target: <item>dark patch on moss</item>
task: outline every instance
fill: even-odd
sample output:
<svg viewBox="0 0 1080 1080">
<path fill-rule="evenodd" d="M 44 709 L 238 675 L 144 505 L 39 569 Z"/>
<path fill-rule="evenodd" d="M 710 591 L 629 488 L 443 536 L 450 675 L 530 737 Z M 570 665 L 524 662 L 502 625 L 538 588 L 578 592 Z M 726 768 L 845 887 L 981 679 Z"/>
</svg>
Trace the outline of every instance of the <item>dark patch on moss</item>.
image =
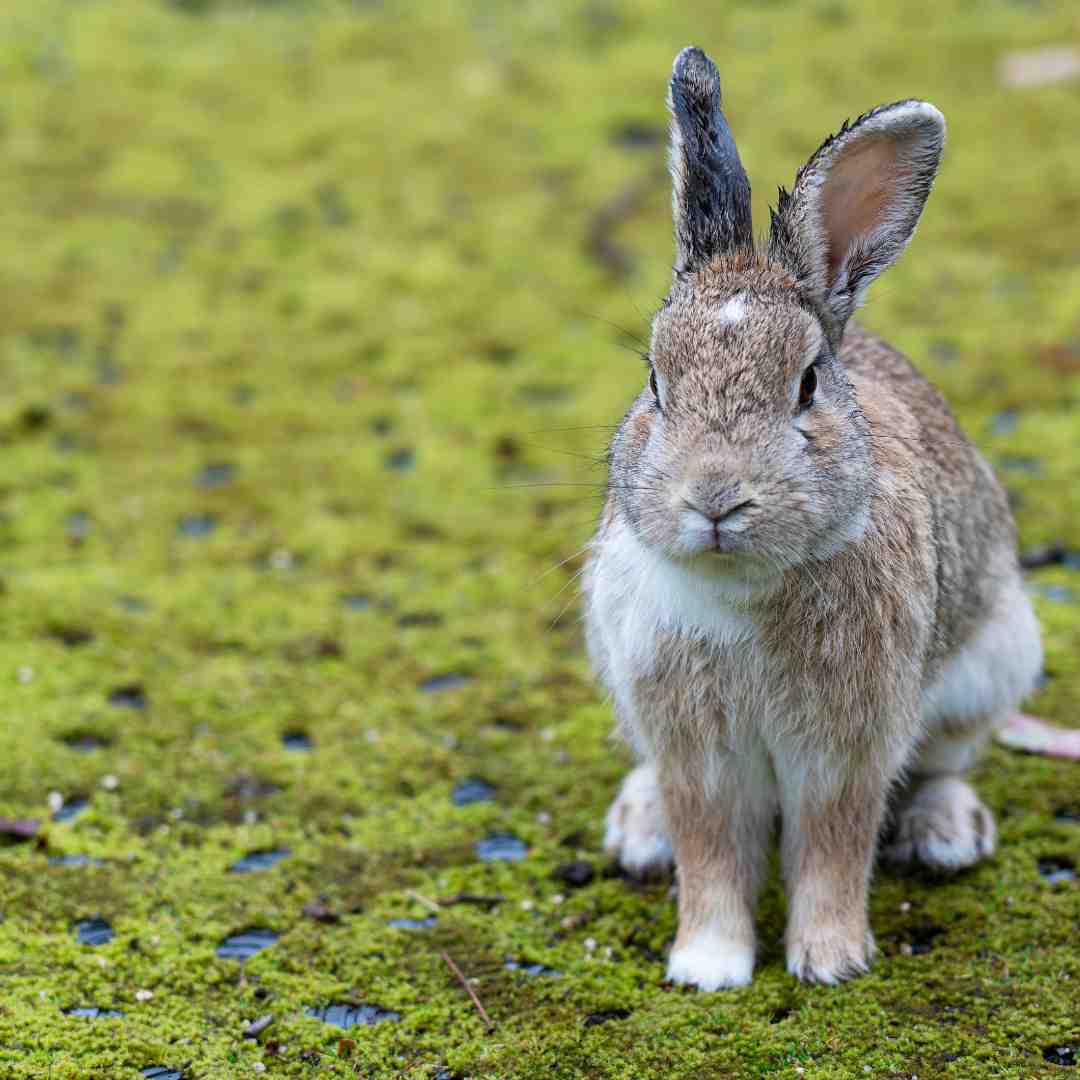
<svg viewBox="0 0 1080 1080">
<path fill-rule="evenodd" d="M 457 783 L 451 793 L 451 802 L 456 806 L 461 807 L 477 803 L 494 801 L 496 794 L 496 789 L 484 779 L 477 777 L 472 777 Z"/>
<path fill-rule="evenodd" d="M 236 466 L 228 462 L 212 462 L 204 466 L 198 473 L 195 480 L 196 486 L 205 489 L 211 489 L 225 487 L 232 483 L 236 474 Z"/>
<path fill-rule="evenodd" d="M 634 151 L 647 150 L 663 145 L 666 140 L 666 131 L 662 126 L 638 121 L 628 121 L 618 126 L 612 131 L 611 140 L 615 145 L 621 148 Z"/>
<path fill-rule="evenodd" d="M 577 860 L 572 862 L 561 864 L 552 872 L 552 877 L 573 889 L 585 887 L 592 883 L 595 877 L 595 867 L 590 863 L 583 860 Z"/>
<path fill-rule="evenodd" d="M 1077 877 L 1074 860 L 1070 856 L 1064 855 L 1039 857 L 1037 865 L 1039 874 L 1046 883 L 1053 885 L 1075 881 Z"/>
<path fill-rule="evenodd" d="M 503 965 L 505 969 L 532 977 L 542 976 L 549 977 L 561 977 L 562 972 L 537 962 L 521 959 L 508 958 Z"/>
<path fill-rule="evenodd" d="M 66 534 L 70 544 L 79 545 L 86 541 L 92 530 L 93 524 L 88 513 L 81 511 L 77 511 L 68 515 L 65 524 Z"/>
<path fill-rule="evenodd" d="M 81 944 L 95 947 L 109 943 L 115 936 L 114 930 L 106 920 L 100 917 L 81 920 L 74 924 L 72 931 L 77 941 Z"/>
<path fill-rule="evenodd" d="M 1076 1067 L 1080 1058 L 1080 1043 L 1073 1045 L 1067 1044 L 1049 1045 L 1043 1049 L 1043 1057 L 1049 1064 L 1065 1067 Z"/>
<path fill-rule="evenodd" d="M 445 673 L 427 678 L 419 684 L 419 689 L 425 693 L 437 693 L 461 688 L 469 684 L 472 680 L 467 676 L 454 673 Z"/>
<path fill-rule="evenodd" d="M 88 628 L 76 625 L 55 623 L 46 628 L 46 635 L 54 639 L 69 648 L 76 648 L 88 644 L 94 640 L 94 634 Z"/>
<path fill-rule="evenodd" d="M 505 832 L 500 832 L 491 834 L 475 843 L 474 850 L 477 858 L 484 862 L 517 862 L 525 859 L 528 854 L 528 847 L 523 840 L 511 833 Z"/>
<path fill-rule="evenodd" d="M 280 785 L 267 779 L 254 775 L 245 773 L 232 778 L 225 787 L 224 794 L 227 799 L 235 799 L 245 801 L 262 799 L 276 794 L 282 790 Z"/>
<path fill-rule="evenodd" d="M 216 954 L 219 958 L 228 959 L 247 960 L 276 943 L 280 937 L 276 932 L 267 928 L 253 927 L 228 936 L 216 949 Z"/>
<path fill-rule="evenodd" d="M 398 626 L 402 628 L 431 627 L 443 625 L 444 618 L 440 613 L 431 611 L 417 611 L 402 614 L 397 621 Z"/>
<path fill-rule="evenodd" d="M 386 468 L 393 471 L 407 471 L 414 468 L 416 461 L 416 454 L 412 448 L 402 447 L 388 453 L 383 460 Z"/>
<path fill-rule="evenodd" d="M 93 751 L 110 745 L 111 740 L 101 735 L 86 731 L 76 731 L 61 736 L 61 740 L 69 747 L 79 753 L 89 753 Z"/>
<path fill-rule="evenodd" d="M 368 1004 L 353 1005 L 349 1004 L 333 1004 L 319 1007 L 310 1007 L 305 1010 L 306 1015 L 320 1021 L 346 1030 L 359 1026 L 369 1026 L 386 1022 L 395 1022 L 401 1020 L 401 1014 L 378 1005 Z"/>
<path fill-rule="evenodd" d="M 1029 570 L 1050 566 L 1062 566 L 1072 569 L 1080 569 L 1080 551 L 1072 549 L 1059 542 L 1049 544 L 1044 544 L 1026 548 L 1021 552 L 1020 561 L 1023 568 Z"/>
<path fill-rule="evenodd" d="M 372 602 L 370 597 L 363 594 L 348 594 L 341 598 L 342 604 L 351 611 L 368 611 L 372 606 Z"/>
<path fill-rule="evenodd" d="M 108 694 L 108 703 L 114 707 L 138 710 L 144 710 L 147 705 L 147 695 L 142 685 L 134 683 L 117 687 Z"/>
<path fill-rule="evenodd" d="M 52 815 L 52 821 L 59 823 L 71 822 L 84 814 L 90 807 L 89 800 L 82 796 L 73 796 L 64 800 L 60 807 Z"/>
<path fill-rule="evenodd" d="M 218 520 L 215 514 L 207 513 L 194 513 L 182 516 L 177 525 L 177 532 L 185 538 L 200 539 L 208 536 L 218 528 Z"/>
<path fill-rule="evenodd" d="M 249 853 L 229 866 L 228 873 L 250 873 L 266 870 L 271 868 L 291 855 L 289 849 L 282 848 L 280 849 L 260 849 Z"/>
<path fill-rule="evenodd" d="M 51 856 L 47 859 L 50 865 L 72 868 L 83 868 L 87 867 L 100 868 L 106 865 L 105 860 L 79 853 Z"/>
<path fill-rule="evenodd" d="M 341 923 L 341 915 L 323 901 L 312 901 L 303 906 L 303 915 L 317 922 L 329 925 Z"/>
<path fill-rule="evenodd" d="M 630 1009 L 622 1008 L 615 1008 L 594 1012 L 589 1014 L 584 1018 L 583 1026 L 587 1028 L 629 1018 L 632 1013 Z"/>
</svg>

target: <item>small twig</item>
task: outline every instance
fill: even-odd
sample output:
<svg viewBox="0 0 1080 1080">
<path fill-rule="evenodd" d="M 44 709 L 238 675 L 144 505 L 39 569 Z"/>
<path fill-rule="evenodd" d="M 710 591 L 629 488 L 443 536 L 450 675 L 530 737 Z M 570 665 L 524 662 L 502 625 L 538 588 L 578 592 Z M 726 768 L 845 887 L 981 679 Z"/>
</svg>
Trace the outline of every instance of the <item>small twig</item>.
<svg viewBox="0 0 1080 1080">
<path fill-rule="evenodd" d="M 273 1014 L 266 1014 L 259 1017 L 246 1026 L 242 1034 L 245 1039 L 255 1039 L 274 1023 L 276 1018 Z"/>
<path fill-rule="evenodd" d="M 453 906 L 460 904 L 466 904 L 484 907 L 489 910 L 504 902 L 505 898 L 499 895 L 493 896 L 487 896 L 465 893 L 458 893 L 451 896 L 440 897 L 437 902 L 441 907 Z"/>
<path fill-rule="evenodd" d="M 419 893 L 414 890 L 408 889 L 406 895 L 435 913 L 439 913 L 441 909 L 438 903 L 431 899 Z"/>
<path fill-rule="evenodd" d="M 495 1026 L 475 992 L 457 965 L 447 952 L 443 951 L 441 956 L 471 998 L 488 1029 L 493 1030 Z"/>
</svg>

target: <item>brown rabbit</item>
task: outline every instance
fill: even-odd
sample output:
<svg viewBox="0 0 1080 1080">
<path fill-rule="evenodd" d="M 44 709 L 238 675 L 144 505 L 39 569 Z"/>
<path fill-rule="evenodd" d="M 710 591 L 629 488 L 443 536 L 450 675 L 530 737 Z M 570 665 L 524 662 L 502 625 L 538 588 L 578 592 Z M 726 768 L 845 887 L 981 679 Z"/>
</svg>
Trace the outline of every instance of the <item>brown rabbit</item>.
<svg viewBox="0 0 1080 1080">
<path fill-rule="evenodd" d="M 1004 493 L 939 396 L 901 354 L 848 321 L 871 281 L 898 258 L 912 235 L 938 167 L 946 129 L 940 112 L 925 102 L 910 100 L 875 108 L 824 142 L 779 199 L 766 248 L 754 249 L 749 184 L 721 109 L 719 74 L 704 53 L 691 47 L 676 57 L 670 88 L 671 166 L 677 255 L 670 293 L 653 322 L 648 381 L 612 440 L 608 499 L 584 575 L 591 660 L 613 698 L 620 728 L 640 759 L 608 814 L 606 845 L 632 873 L 678 868 L 679 928 L 667 971 L 671 980 L 710 990 L 749 982 L 755 955 L 754 909 L 774 820 L 782 816 L 782 864 L 788 892 L 787 966 L 803 980 L 832 983 L 866 970 L 875 951 L 867 913 L 868 884 L 891 793 L 898 796 L 885 856 L 946 870 L 970 866 L 995 850 L 994 818 L 964 778 L 993 730 L 1033 688 L 1042 664 L 1038 627 L 1020 580 L 1014 526 Z"/>
</svg>

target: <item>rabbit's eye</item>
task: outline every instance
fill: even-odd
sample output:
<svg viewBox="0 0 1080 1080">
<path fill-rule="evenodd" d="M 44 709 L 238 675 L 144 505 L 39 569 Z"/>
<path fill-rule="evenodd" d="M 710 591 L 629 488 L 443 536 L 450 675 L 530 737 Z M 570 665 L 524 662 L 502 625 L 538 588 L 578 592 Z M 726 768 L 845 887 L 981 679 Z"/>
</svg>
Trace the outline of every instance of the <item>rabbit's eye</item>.
<svg viewBox="0 0 1080 1080">
<path fill-rule="evenodd" d="M 651 370 L 649 378 L 649 386 L 654 398 L 657 409 L 661 409 L 661 405 L 656 374 L 655 370 Z"/>
<path fill-rule="evenodd" d="M 813 402 L 817 386 L 816 364 L 812 364 L 806 371 L 803 376 L 800 386 L 799 395 L 799 406 L 803 409 L 808 408 Z"/>
</svg>

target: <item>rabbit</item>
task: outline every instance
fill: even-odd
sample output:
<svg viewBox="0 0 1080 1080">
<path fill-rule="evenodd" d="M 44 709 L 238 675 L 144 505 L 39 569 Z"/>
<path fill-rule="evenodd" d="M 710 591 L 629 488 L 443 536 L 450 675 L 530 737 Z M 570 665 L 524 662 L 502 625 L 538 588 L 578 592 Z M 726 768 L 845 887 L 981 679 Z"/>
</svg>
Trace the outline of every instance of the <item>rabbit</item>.
<svg viewBox="0 0 1080 1080">
<path fill-rule="evenodd" d="M 613 702 L 618 729 L 639 759 L 607 815 L 605 846 L 629 873 L 646 876 L 676 867 L 679 925 L 666 970 L 669 981 L 709 991 L 750 983 L 755 963 L 755 903 L 776 818 L 788 908 L 785 942 L 787 971 L 807 982 L 833 984 L 868 970 L 876 949 L 868 918 L 868 890 L 880 838 L 884 858 L 949 871 L 971 866 L 995 851 L 995 818 L 965 778 L 993 731 L 1035 686 L 1042 666 L 1039 628 L 1022 584 L 1015 527 L 1005 495 L 988 464 L 962 433 L 943 399 L 900 353 L 850 320 L 871 282 L 898 258 L 912 236 L 939 166 L 945 135 L 944 116 L 930 103 L 908 99 L 873 109 L 825 140 L 778 199 L 766 242 L 753 239 L 749 183 L 723 112 L 718 70 L 701 50 L 687 47 L 675 60 L 668 99 L 676 256 L 670 290 L 653 320 L 645 384 L 612 438 L 606 500 L 583 573 L 586 643 L 592 665 Z"/>
</svg>

